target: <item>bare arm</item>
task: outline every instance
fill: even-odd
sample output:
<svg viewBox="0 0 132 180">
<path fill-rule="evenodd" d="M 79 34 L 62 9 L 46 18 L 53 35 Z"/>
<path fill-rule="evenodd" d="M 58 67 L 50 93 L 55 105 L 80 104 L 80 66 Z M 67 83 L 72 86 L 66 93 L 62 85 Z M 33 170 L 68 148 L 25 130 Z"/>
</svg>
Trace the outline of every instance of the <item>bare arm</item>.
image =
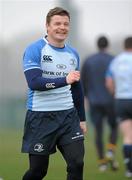
<svg viewBox="0 0 132 180">
<path fill-rule="evenodd" d="M 86 121 L 80 121 L 80 127 L 82 130 L 84 135 L 87 131 L 87 126 Z"/>
<path fill-rule="evenodd" d="M 107 77 L 106 80 L 106 86 L 109 91 L 113 96 L 115 92 L 115 85 L 113 79 L 111 77 Z"/>
</svg>

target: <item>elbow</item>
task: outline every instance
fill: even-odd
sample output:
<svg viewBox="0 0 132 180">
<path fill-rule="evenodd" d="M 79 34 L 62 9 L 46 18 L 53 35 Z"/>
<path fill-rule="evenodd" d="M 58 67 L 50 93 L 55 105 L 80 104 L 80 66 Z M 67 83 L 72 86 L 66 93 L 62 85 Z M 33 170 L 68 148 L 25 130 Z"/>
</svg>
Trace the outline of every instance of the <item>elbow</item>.
<svg viewBox="0 0 132 180">
<path fill-rule="evenodd" d="M 35 83 L 33 82 L 35 81 L 32 81 L 28 82 L 28 86 L 31 90 L 35 91 L 33 90 L 39 90 L 39 88 L 37 84 Z"/>
<path fill-rule="evenodd" d="M 32 90 L 37 90 L 37 87 L 33 84 L 28 83 L 28 87 Z"/>
<path fill-rule="evenodd" d="M 107 81 L 106 79 L 106 85 L 105 83 L 107 90 L 108 88 L 109 93 L 113 95 L 114 95 L 114 85 L 112 81 L 108 79 Z"/>
</svg>

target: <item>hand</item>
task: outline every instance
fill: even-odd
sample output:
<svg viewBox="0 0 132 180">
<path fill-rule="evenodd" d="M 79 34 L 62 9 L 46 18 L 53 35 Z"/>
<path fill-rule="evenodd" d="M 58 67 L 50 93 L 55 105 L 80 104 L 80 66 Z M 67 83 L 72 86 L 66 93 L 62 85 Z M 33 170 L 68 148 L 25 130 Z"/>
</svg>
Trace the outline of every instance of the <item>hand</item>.
<svg viewBox="0 0 132 180">
<path fill-rule="evenodd" d="M 67 84 L 71 84 L 80 80 L 80 72 L 78 71 L 72 71 L 66 76 L 66 80 Z"/>
<path fill-rule="evenodd" d="M 81 121 L 80 123 L 80 127 L 83 132 L 84 135 L 87 131 L 87 125 L 85 121 Z"/>
</svg>

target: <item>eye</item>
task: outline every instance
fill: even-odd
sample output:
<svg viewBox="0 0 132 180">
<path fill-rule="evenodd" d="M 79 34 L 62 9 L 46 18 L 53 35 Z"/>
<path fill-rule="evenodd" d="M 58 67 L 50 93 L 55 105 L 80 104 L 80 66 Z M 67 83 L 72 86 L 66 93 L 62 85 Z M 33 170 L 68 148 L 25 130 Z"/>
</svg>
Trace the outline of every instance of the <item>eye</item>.
<svg viewBox="0 0 132 180">
<path fill-rule="evenodd" d="M 60 22 L 56 22 L 55 25 L 58 26 L 62 24 Z"/>
<path fill-rule="evenodd" d="M 67 22 L 64 23 L 65 26 L 69 26 L 69 23 Z"/>
</svg>

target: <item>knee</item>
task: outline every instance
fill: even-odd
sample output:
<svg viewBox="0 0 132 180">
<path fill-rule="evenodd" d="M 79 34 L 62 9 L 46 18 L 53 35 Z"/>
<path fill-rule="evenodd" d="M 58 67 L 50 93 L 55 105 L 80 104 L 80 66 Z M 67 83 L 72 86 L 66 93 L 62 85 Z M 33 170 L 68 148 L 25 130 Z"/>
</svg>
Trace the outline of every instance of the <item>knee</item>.
<svg viewBox="0 0 132 180">
<path fill-rule="evenodd" d="M 23 180 L 27 180 L 31 179 L 34 180 L 42 180 L 44 176 L 45 177 L 47 173 L 47 170 L 39 170 L 31 169 L 29 170 L 25 173 L 25 174 L 23 178 Z"/>
<path fill-rule="evenodd" d="M 98 144 L 98 146 L 102 144 L 103 144 L 103 140 L 102 136 L 96 136 L 95 142 L 97 146 Z"/>
<path fill-rule="evenodd" d="M 84 164 L 83 160 L 74 160 L 76 161 L 72 161 L 72 162 L 68 164 L 67 169 L 68 174 L 67 175 L 67 180 L 73 179 L 76 180 L 82 180 L 83 178 L 83 168 Z"/>
<path fill-rule="evenodd" d="M 47 170 L 31 170 L 31 171 L 33 175 L 36 179 L 36 180 L 40 180 L 44 178 L 42 177 L 45 177 L 47 173 Z"/>
<path fill-rule="evenodd" d="M 73 169 L 78 170 L 83 169 L 84 163 L 82 159 L 77 159 L 79 158 L 76 159 L 68 164 L 69 169 Z"/>
<path fill-rule="evenodd" d="M 116 131 L 118 130 L 118 124 L 116 123 L 114 123 L 110 125 L 111 130 Z"/>
<path fill-rule="evenodd" d="M 76 164 L 77 169 L 83 169 L 84 164 L 83 160 L 78 160 L 77 159 Z"/>
</svg>

